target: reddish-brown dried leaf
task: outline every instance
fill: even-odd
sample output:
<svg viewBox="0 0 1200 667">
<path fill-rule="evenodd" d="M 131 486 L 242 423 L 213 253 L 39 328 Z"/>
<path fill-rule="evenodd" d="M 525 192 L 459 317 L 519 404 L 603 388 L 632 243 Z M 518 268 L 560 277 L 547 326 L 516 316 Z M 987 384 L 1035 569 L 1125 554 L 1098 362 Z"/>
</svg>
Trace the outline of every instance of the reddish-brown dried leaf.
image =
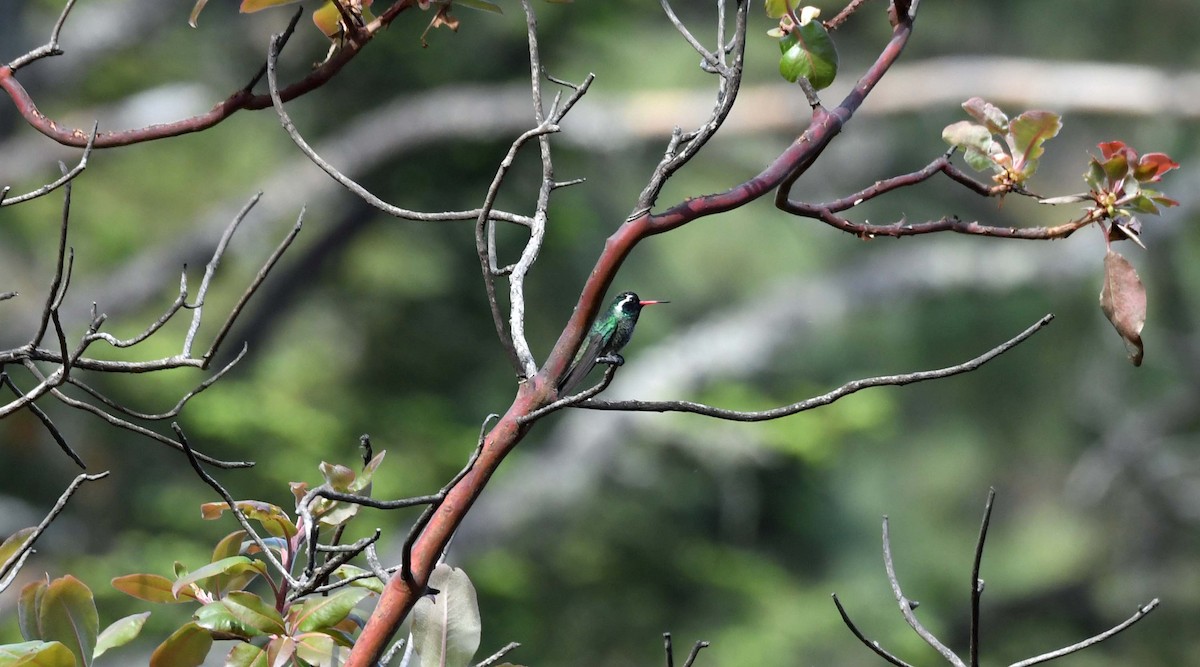
<svg viewBox="0 0 1200 667">
<path fill-rule="evenodd" d="M 1147 303 L 1145 289 L 1133 266 L 1121 255 L 1109 249 L 1104 260 L 1105 270 L 1104 282 L 1100 297 L 1100 305 L 1106 316 L 1126 342 L 1130 350 L 1130 361 L 1136 366 L 1141 366 L 1144 350 L 1140 335 L 1145 321 Z"/>
</svg>

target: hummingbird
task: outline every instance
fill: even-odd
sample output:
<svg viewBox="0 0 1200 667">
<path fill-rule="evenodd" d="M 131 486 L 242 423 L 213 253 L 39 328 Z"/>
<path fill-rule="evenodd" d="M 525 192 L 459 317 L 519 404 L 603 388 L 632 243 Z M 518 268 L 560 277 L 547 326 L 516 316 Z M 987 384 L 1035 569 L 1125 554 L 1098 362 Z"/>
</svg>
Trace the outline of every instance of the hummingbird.
<svg viewBox="0 0 1200 667">
<path fill-rule="evenodd" d="M 622 292 L 615 297 L 607 312 L 598 317 L 585 340 L 583 347 L 574 360 L 570 368 L 559 385 L 559 395 L 566 395 L 573 391 L 598 363 L 608 363 L 619 366 L 625 363 L 619 352 L 630 340 L 643 306 L 667 303 L 669 301 L 653 300 L 642 300 L 635 292 Z"/>
</svg>

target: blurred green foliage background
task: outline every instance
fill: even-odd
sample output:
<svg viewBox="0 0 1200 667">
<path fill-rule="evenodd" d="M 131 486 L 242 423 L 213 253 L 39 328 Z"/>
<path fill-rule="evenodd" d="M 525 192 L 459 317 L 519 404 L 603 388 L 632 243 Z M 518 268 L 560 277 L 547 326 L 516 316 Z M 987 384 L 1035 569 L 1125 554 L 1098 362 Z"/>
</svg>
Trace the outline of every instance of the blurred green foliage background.
<svg viewBox="0 0 1200 667">
<path fill-rule="evenodd" d="M 774 422 L 736 425 L 693 417 L 572 412 L 543 420 L 503 467 L 452 544 L 450 560 L 473 576 L 484 609 L 484 651 L 519 640 L 513 661 L 534 665 L 623 665 L 661 662 L 661 632 L 712 642 L 700 665 L 877 665 L 843 626 L 828 595 L 836 590 L 864 632 L 911 662 L 934 665 L 936 656 L 902 622 L 885 581 L 879 547 L 879 517 L 889 514 L 899 575 L 925 622 L 953 647 L 965 648 L 972 548 L 989 485 L 999 494 L 984 566 L 983 646 L 988 664 L 1017 660 L 1103 631 L 1155 596 L 1163 607 L 1135 629 L 1063 665 L 1200 664 L 1200 468 L 1197 456 L 1200 235 L 1195 224 L 1200 53 L 1193 36 L 1200 5 L 1154 0 L 926 2 L 902 64 L 797 187 L 812 200 L 841 196 L 883 178 L 919 168 L 944 151 L 940 128 L 965 117 L 957 103 L 976 93 L 1012 112 L 1042 107 L 1065 115 L 1031 188 L 1048 196 L 1080 191 L 1088 152 L 1107 139 L 1170 154 L 1184 166 L 1162 188 L 1184 205 L 1145 222 L 1148 250 L 1121 248 L 1139 269 L 1150 296 L 1146 366 L 1134 369 L 1097 306 L 1104 244 L 1094 229 L 1052 244 L 940 236 L 864 242 L 760 203 L 648 240 L 630 257 L 614 287 L 673 302 L 645 314 L 610 397 L 684 398 L 755 410 L 798 400 L 859 377 L 941 367 L 976 356 L 1053 311 L 1053 326 L 978 372 L 940 382 L 867 391 L 826 408 Z M 191 403 L 180 420 L 198 448 L 217 457 L 256 460 L 254 469 L 217 474 L 236 496 L 290 505 L 289 480 L 317 481 L 320 460 L 353 464 L 361 432 L 389 454 L 374 487 L 378 498 L 431 493 L 465 462 L 485 414 L 504 411 L 514 392 L 512 374 L 490 326 L 469 223 L 416 224 L 388 219 L 340 189 L 297 152 L 270 111 L 240 113 L 210 131 L 97 154 L 75 187 L 70 234 L 77 260 L 67 313 L 70 331 L 81 333 L 94 300 L 117 336 L 139 332 L 173 299 L 182 263 L 195 286 L 220 229 L 256 190 L 266 192 L 221 267 L 201 334 L 212 334 L 260 263 L 306 204 L 305 230 L 232 335 L 227 355 L 247 341 L 250 354 L 230 375 Z M 500 16 L 462 10 L 460 32 L 436 31 L 419 44 L 429 14 L 409 12 L 326 87 L 287 105 L 304 134 L 329 159 L 390 203 L 433 211 L 477 206 L 510 140 L 530 125 L 524 18 L 515 4 Z M 546 245 L 528 283 L 528 332 L 539 361 L 556 338 L 606 237 L 623 221 L 676 124 L 696 123 L 711 107 L 712 80 L 654 3 L 538 3 L 543 64 L 557 78 L 598 80 L 554 140 L 557 177 L 589 180 L 555 194 Z M 81 127 L 126 128 L 200 113 L 250 79 L 287 9 L 240 16 L 233 2 L 212 1 L 195 31 L 187 27 L 188 2 L 82 0 L 61 37 L 65 53 L 18 74 L 47 115 Z M 146 607 L 110 589 L 112 576 L 205 562 L 213 542 L 235 526 L 200 521 L 199 503 L 216 500 L 177 453 L 53 403 L 43 405 L 94 470 L 112 470 L 109 480 L 83 488 L 48 534 L 22 576 L 76 574 L 98 593 L 102 624 Z M 807 112 L 800 89 L 779 83 L 770 22 L 753 3 L 744 96 L 726 131 L 670 184 L 659 204 L 727 188 L 754 175 L 805 127 Z M 0 344 L 17 345 L 32 332 L 52 270 L 60 197 L 0 210 L 0 289 L 22 294 L 0 306 Z M 0 421 L 0 535 L 36 523 L 76 471 L 30 415 Z M 856 209 L 857 219 L 914 221 L 949 214 L 1011 227 L 1056 224 L 1075 214 L 1011 197 L 998 206 L 937 180 Z M 30 130 L 8 104 L 0 104 L 0 183 L 32 190 L 79 157 Z M 888 37 L 883 2 L 870 3 L 836 34 L 843 72 L 822 99 L 835 104 Z M 182 371 L 93 381 L 119 401 L 145 411 L 165 410 L 204 376 Z M 0 58 L 8 60 L 43 42 L 62 3 L 42 0 L 9 6 L 0 25 Z M 528 213 L 539 176 L 535 152 L 521 155 L 499 206 Z M 284 78 L 301 77 L 327 46 L 305 19 L 283 58 Z M 411 513 L 365 512 L 353 537 L 386 530 L 385 560 L 396 560 Z M 174 325 L 134 352 L 104 352 L 123 359 L 173 354 L 183 328 Z M 698 36 L 713 35 L 711 2 L 676 7 Z M 0 598 L 0 640 L 16 640 L 15 586 Z M 160 640 L 187 609 L 156 610 L 144 636 Z M 500 236 L 512 262 L 523 238 Z"/>
</svg>

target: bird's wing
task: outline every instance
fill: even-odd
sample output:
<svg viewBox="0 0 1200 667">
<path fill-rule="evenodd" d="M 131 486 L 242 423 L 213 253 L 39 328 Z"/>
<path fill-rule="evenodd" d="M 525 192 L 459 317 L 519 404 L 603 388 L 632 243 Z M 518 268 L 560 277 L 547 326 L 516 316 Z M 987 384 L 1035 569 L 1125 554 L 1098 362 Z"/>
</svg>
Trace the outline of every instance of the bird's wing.
<svg viewBox="0 0 1200 667">
<path fill-rule="evenodd" d="M 603 336 L 589 336 L 590 342 L 577 356 L 572 366 L 568 371 L 559 386 L 559 394 L 564 396 L 572 393 L 576 387 L 580 384 L 597 364 L 597 357 L 600 356 L 605 342 Z"/>
</svg>

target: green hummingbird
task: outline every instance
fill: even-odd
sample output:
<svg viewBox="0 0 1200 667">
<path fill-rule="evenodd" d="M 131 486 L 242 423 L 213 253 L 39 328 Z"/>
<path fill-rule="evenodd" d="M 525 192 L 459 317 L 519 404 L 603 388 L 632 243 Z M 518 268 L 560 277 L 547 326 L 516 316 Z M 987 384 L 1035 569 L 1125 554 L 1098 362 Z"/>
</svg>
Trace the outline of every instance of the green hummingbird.
<svg viewBox="0 0 1200 667">
<path fill-rule="evenodd" d="M 608 310 L 595 321 L 581 349 L 559 386 L 559 395 L 566 395 L 572 392 L 598 363 L 607 363 L 619 366 L 625 363 L 619 352 L 630 340 L 643 306 L 667 303 L 669 301 L 653 300 L 642 300 L 635 292 L 624 292 L 616 296 Z"/>
</svg>

